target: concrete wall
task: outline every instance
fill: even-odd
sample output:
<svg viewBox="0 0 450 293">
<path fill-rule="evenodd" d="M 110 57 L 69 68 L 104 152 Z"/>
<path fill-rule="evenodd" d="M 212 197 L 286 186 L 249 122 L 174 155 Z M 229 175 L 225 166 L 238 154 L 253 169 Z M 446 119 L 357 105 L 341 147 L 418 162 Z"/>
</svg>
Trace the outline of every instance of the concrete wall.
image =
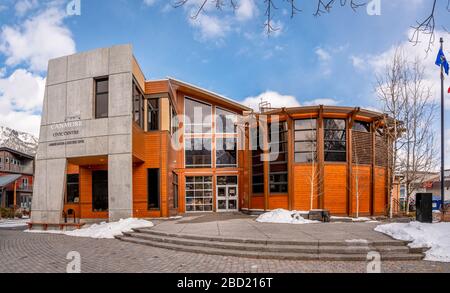
<svg viewBox="0 0 450 293">
<path fill-rule="evenodd" d="M 110 220 L 116 220 L 122 217 L 130 217 L 132 213 L 132 86 L 133 57 L 131 45 L 122 45 L 109 48 L 100 49 L 55 59 L 49 61 L 48 72 L 44 101 L 38 150 L 36 160 L 36 173 L 32 211 L 32 222 L 41 222 L 60 223 L 64 201 L 65 173 L 67 166 L 67 159 L 103 155 L 108 155 L 109 171 L 109 212 Z M 95 119 L 94 98 L 94 78 L 109 76 L 109 117 L 104 119 Z"/>
</svg>

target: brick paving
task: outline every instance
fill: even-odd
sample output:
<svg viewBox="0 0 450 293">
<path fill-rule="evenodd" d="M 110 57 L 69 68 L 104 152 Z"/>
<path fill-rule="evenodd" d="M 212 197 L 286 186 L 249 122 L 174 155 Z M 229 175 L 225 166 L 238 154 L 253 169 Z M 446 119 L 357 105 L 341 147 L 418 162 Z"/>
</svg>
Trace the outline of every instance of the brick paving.
<svg viewBox="0 0 450 293">
<path fill-rule="evenodd" d="M 69 262 L 66 258 L 68 252 L 77 250 L 81 255 L 81 271 L 85 273 L 116 272 L 168 272 L 181 273 L 204 272 L 243 273 L 290 272 L 366 272 L 366 262 L 335 262 L 266 260 L 208 255 L 180 252 L 144 246 L 120 241 L 113 239 L 97 239 L 73 237 L 62 235 L 26 233 L 16 230 L 0 230 L 0 273 L 23 272 L 47 272 L 64 273 Z M 450 264 L 421 261 L 403 261 L 401 262 L 382 262 L 382 272 L 450 272 Z"/>
</svg>

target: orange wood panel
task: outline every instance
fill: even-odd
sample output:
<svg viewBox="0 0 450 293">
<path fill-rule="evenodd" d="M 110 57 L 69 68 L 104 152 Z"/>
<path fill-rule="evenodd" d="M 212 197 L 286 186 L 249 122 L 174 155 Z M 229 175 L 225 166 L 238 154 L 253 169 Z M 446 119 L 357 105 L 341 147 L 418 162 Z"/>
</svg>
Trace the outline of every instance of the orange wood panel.
<svg viewBox="0 0 450 293">
<path fill-rule="evenodd" d="M 386 199 L 386 169 L 381 167 L 376 167 L 375 170 L 375 201 L 374 212 L 377 216 L 378 215 L 384 214 L 387 204 Z"/>
<path fill-rule="evenodd" d="M 324 169 L 324 208 L 329 210 L 333 214 L 339 215 L 343 215 L 347 214 L 347 166 L 344 164 L 325 164 Z"/>
<path fill-rule="evenodd" d="M 264 209 L 264 196 L 252 196 L 251 201 L 251 208 L 254 209 Z"/>
<path fill-rule="evenodd" d="M 294 194 L 293 203 L 293 209 L 305 211 L 306 210 L 310 210 L 311 204 L 311 189 L 313 192 L 313 209 L 318 207 L 317 205 L 318 201 L 317 199 L 319 183 L 318 176 L 318 167 L 316 164 L 314 172 L 312 165 L 303 164 L 301 165 L 294 165 L 293 180 L 294 187 L 293 190 Z"/>
<path fill-rule="evenodd" d="M 168 80 L 160 80 L 158 81 L 147 81 L 145 84 L 145 94 L 152 94 L 165 93 L 169 92 L 169 89 Z"/>
<path fill-rule="evenodd" d="M 352 186 L 353 184 L 352 193 L 352 211 L 353 215 L 356 215 L 357 201 L 357 189 L 358 191 L 359 205 L 359 215 L 370 215 L 370 204 L 371 182 L 371 166 L 357 166 L 353 165 L 352 170 Z M 358 183 L 358 189 L 357 188 L 357 181 Z"/>
<path fill-rule="evenodd" d="M 286 209 L 290 208 L 288 206 L 288 195 L 286 194 L 284 195 L 269 195 L 269 210 L 277 209 L 279 208 Z"/>
</svg>

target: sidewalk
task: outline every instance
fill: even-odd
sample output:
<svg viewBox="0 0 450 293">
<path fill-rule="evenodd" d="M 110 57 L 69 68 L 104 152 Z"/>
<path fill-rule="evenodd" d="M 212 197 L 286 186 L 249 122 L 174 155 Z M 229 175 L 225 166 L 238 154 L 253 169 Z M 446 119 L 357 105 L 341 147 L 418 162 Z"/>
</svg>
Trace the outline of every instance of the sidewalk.
<svg viewBox="0 0 450 293">
<path fill-rule="evenodd" d="M 374 231 L 374 228 L 381 223 L 323 223 L 296 225 L 288 224 L 259 223 L 255 221 L 256 217 L 237 213 L 216 213 L 212 214 L 201 214 L 195 215 L 189 214 L 179 220 L 153 221 L 155 225 L 152 230 L 168 233 L 187 234 L 191 235 L 212 236 L 265 240 L 274 240 L 329 241 L 341 241 L 359 239 L 364 239 L 370 241 L 392 240 L 393 239 L 381 233 Z"/>
</svg>

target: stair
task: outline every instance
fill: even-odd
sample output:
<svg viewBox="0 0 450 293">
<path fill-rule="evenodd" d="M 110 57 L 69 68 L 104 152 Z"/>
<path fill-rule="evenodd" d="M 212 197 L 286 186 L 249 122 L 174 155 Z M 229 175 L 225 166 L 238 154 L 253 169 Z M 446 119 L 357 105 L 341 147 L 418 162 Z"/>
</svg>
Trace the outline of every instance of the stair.
<svg viewBox="0 0 450 293">
<path fill-rule="evenodd" d="M 155 230 L 151 228 L 144 228 L 140 229 L 133 229 L 134 232 L 124 233 L 116 238 L 123 241 L 155 247 L 180 251 L 206 254 L 254 258 L 269 259 L 292 260 L 316 260 L 339 261 L 363 261 L 367 260 L 367 254 L 372 251 L 379 252 L 382 260 L 420 260 L 424 258 L 423 249 L 409 248 L 406 242 L 394 240 L 387 240 L 372 242 L 318 241 L 267 240 L 253 239 L 230 238 L 183 234 L 167 233 Z"/>
</svg>

